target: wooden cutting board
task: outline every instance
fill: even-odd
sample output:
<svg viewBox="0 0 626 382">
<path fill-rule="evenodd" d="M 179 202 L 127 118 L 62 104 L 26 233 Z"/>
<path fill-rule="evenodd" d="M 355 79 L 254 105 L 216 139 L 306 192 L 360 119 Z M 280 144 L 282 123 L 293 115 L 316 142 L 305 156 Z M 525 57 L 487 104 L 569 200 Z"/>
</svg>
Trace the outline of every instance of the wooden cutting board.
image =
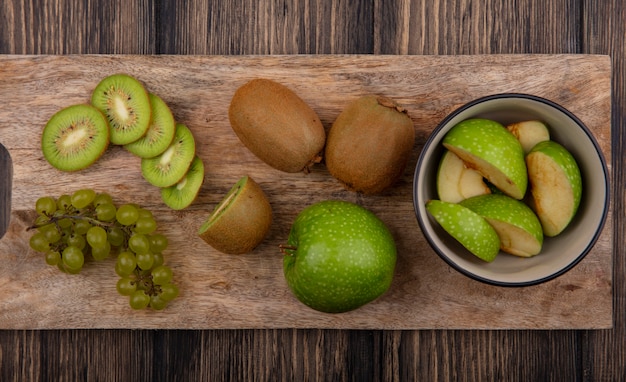
<svg viewBox="0 0 626 382">
<path fill-rule="evenodd" d="M 412 204 L 412 174 L 422 146 L 439 121 L 456 108 L 477 97 L 504 92 L 525 92 L 551 99 L 572 111 L 591 129 L 611 166 L 611 73 L 609 57 L 584 55 L 490 55 L 482 56 L 7 56 L 0 56 L 0 141 L 12 156 L 12 197 L 9 228 L 0 243 L 0 329 L 88 328 L 324 328 L 375 329 L 466 328 L 608 328 L 612 326 L 612 215 L 596 245 L 581 263 L 560 278 L 540 285 L 522 288 L 495 287 L 471 280 L 447 266 L 427 244 L 418 226 Z M 284 174 L 262 163 L 242 145 L 229 126 L 226 109 L 236 88 L 257 76 L 273 79 L 290 87 L 316 111 L 327 129 L 349 100 L 371 92 L 392 97 L 405 106 L 414 122 L 417 138 L 409 166 L 399 184 L 383 195 L 366 197 L 345 191 L 320 164 L 309 174 Z M 159 190 L 142 179 L 139 160 L 118 147 L 110 148 L 94 166 L 73 175 L 54 170 L 43 158 L 39 147 L 41 129 L 52 114 L 68 105 L 89 101 L 91 92 L 100 79 L 117 71 L 134 75 L 169 104 L 177 120 L 187 125 L 196 136 L 197 150 L 206 166 L 205 182 L 195 203 L 183 212 L 170 211 L 161 201 Z M 79 275 L 66 275 L 45 264 L 43 256 L 27 248 L 30 233 L 24 229 L 32 223 L 34 202 L 40 195 L 59 195 L 84 187 L 111 193 L 117 203 L 134 202 L 154 211 L 161 231 L 171 238 L 165 261 L 172 267 L 182 295 L 164 311 L 131 311 L 126 298 L 116 294 L 113 259 L 89 263 Z M 292 222 L 299 211 L 313 202 L 332 198 L 356 202 L 375 212 L 390 228 L 397 241 L 399 255 L 395 279 L 389 291 L 377 301 L 349 313 L 333 315 L 315 312 L 293 298 L 282 276 L 282 257 L 277 246 L 285 242 Z M 248 173 L 266 190 L 274 210 L 274 221 L 267 239 L 250 254 L 235 257 L 218 253 L 198 238 L 195 231 L 237 179 Z M 0 179 L 3 195 L 8 193 L 8 179 Z"/>
</svg>

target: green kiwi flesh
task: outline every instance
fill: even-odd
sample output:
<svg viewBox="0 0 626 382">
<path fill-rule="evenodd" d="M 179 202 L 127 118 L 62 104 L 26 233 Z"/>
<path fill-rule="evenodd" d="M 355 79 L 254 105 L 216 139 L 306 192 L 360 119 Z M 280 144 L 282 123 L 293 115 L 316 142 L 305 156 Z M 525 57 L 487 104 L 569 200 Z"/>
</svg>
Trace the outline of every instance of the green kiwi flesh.
<svg viewBox="0 0 626 382">
<path fill-rule="evenodd" d="M 261 243 L 268 233 L 272 220 L 272 209 L 268 199 L 260 185 L 248 176 L 244 176 L 234 185 L 198 230 L 198 235 L 208 244 L 220 252 L 228 254 L 244 254 L 253 250 L 257 245 Z"/>
<path fill-rule="evenodd" d="M 41 140 L 42 152 L 46 160 L 54 167 L 63 171 L 76 171 L 84 169 L 94 163 L 106 150 L 109 144 L 109 128 L 105 116 L 96 108 L 87 104 L 80 104 L 67 107 L 54 114 L 47 123 L 43 130 Z"/>
<path fill-rule="evenodd" d="M 135 141 L 125 145 L 124 148 L 136 156 L 143 158 L 151 158 L 161 154 L 168 148 L 174 137 L 176 123 L 173 115 L 167 104 L 158 96 L 150 92 L 149 95 L 152 112 L 152 118 L 151 123 L 144 136 Z"/>
<path fill-rule="evenodd" d="M 149 96 L 142 83 L 130 75 L 119 73 L 107 77 L 101 80 L 92 93 L 91 104 L 103 112 L 107 119 L 110 127 L 110 142 L 117 145 L 124 145 L 137 140 L 143 136 L 149 128 L 152 116 Z"/>
<path fill-rule="evenodd" d="M 180 210 L 189 206 L 196 198 L 204 180 L 204 165 L 200 157 L 196 156 L 192 162 L 190 167 L 186 174 L 179 182 L 172 186 L 161 189 L 161 193 L 162 199 L 166 205 L 175 210 Z"/>
<path fill-rule="evenodd" d="M 165 151 L 161 154 L 153 158 L 145 158 L 141 160 L 141 171 L 144 178 L 152 185 L 163 188 L 172 186 L 180 181 L 186 174 L 195 156 L 195 141 L 192 133 L 187 126 L 181 123 L 177 123 L 174 139 Z"/>
</svg>

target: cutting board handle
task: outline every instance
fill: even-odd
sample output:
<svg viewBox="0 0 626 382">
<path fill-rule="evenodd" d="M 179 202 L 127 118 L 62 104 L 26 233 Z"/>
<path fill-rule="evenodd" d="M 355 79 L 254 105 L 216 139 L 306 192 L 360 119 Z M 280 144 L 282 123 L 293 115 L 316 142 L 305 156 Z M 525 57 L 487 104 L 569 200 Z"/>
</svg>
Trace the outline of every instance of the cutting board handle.
<svg viewBox="0 0 626 382">
<path fill-rule="evenodd" d="M 11 210 L 11 193 L 12 187 L 13 169 L 11 157 L 7 149 L 0 143 L 0 207 L 1 205 L 0 214 L 0 238 L 2 238 L 6 232 L 9 225 Z"/>
</svg>

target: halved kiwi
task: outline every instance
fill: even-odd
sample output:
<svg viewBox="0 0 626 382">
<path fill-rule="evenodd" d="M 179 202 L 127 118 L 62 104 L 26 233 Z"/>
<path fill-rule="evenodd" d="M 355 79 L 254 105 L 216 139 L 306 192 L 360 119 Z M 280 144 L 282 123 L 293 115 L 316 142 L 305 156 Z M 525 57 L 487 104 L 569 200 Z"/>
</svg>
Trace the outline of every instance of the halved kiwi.
<svg viewBox="0 0 626 382">
<path fill-rule="evenodd" d="M 109 144 L 109 128 L 105 116 L 96 108 L 87 104 L 77 104 L 62 109 L 53 115 L 44 127 L 41 139 L 42 152 L 46 160 L 54 167 L 63 171 L 76 171 L 86 168 L 96 161 L 105 151 Z"/>
<path fill-rule="evenodd" d="M 164 203 L 172 209 L 179 210 L 186 208 L 194 201 L 203 183 L 204 177 L 204 165 L 200 157 L 195 156 L 188 171 L 180 181 L 172 186 L 161 189 L 161 195 Z"/>
<path fill-rule="evenodd" d="M 195 141 L 192 133 L 187 126 L 179 122 L 176 126 L 175 136 L 173 140 L 166 150 L 161 154 L 153 158 L 146 158 L 141 160 L 141 171 L 144 178 L 153 185 L 162 188 L 171 186 L 179 182 L 186 174 L 195 156 Z"/>
<path fill-rule="evenodd" d="M 91 101 L 92 105 L 99 109 L 107 118 L 110 128 L 110 139 L 112 144 L 124 145 L 139 139 L 146 133 L 151 121 L 151 107 L 148 93 L 141 82 L 129 75 L 121 73 L 108 76 L 101 80 L 92 93 Z"/>
<path fill-rule="evenodd" d="M 160 97 L 150 92 L 149 94 L 152 112 L 152 118 L 151 123 L 145 135 L 137 140 L 124 146 L 129 152 L 142 158 L 152 158 L 162 153 L 168 148 L 174 137 L 176 126 L 175 119 L 169 107 Z"/>
<path fill-rule="evenodd" d="M 248 176 L 244 176 L 234 185 L 198 230 L 198 235 L 207 243 L 220 252 L 228 254 L 243 254 L 251 251 L 264 239 L 269 231 L 272 219 L 272 209 L 267 197 L 258 183 Z"/>
</svg>

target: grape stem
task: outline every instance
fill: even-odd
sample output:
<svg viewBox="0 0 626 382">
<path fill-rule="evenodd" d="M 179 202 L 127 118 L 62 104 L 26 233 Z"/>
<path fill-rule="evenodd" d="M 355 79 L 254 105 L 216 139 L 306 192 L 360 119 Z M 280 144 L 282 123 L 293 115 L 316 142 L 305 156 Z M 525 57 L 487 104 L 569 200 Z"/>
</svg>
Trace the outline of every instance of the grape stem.
<svg viewBox="0 0 626 382">
<path fill-rule="evenodd" d="M 145 293 L 150 296 L 154 295 L 158 295 L 161 291 L 158 285 L 154 284 L 154 282 L 151 274 L 143 274 L 143 271 L 138 267 L 136 267 L 135 272 L 136 279 L 133 282 L 138 285 L 141 283 L 145 286 Z"/>
<path fill-rule="evenodd" d="M 112 222 L 103 222 L 97 219 L 88 216 L 82 215 L 72 215 L 63 214 L 57 215 L 47 216 L 49 220 L 44 223 L 34 224 L 28 227 L 27 231 L 45 226 L 49 224 L 53 224 L 58 225 L 58 221 L 66 218 L 69 219 L 81 220 L 85 220 L 94 225 L 98 225 L 104 227 L 112 227 L 116 224 Z"/>
</svg>

